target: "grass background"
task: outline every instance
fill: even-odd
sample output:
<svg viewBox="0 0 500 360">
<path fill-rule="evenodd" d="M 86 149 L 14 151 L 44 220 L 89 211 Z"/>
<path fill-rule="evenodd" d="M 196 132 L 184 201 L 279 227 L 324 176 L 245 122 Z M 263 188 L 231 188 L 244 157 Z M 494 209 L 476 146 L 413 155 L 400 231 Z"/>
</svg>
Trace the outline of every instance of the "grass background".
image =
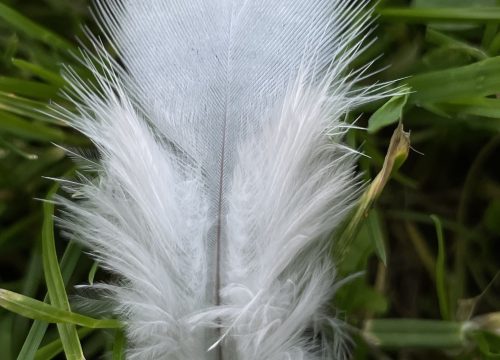
<svg viewBox="0 0 500 360">
<path fill-rule="evenodd" d="M 339 270 L 345 274 L 364 272 L 342 289 L 333 303 L 353 327 L 356 359 L 479 359 L 500 358 L 500 340 L 493 334 L 500 329 L 499 311 L 500 215 L 500 85 L 500 0 L 433 0 L 379 1 L 377 9 L 379 18 L 375 44 L 353 67 L 381 54 L 375 65 L 378 69 L 389 66 L 368 81 L 402 79 L 413 91 L 408 97 L 395 98 L 388 104 L 375 104 L 356 111 L 363 114 L 357 124 L 370 129 L 349 132 L 348 141 L 369 156 L 360 159 L 360 167 L 370 180 L 381 170 L 393 131 L 401 117 L 406 131 L 410 129 L 412 150 L 402 167 L 396 170 L 366 217 L 349 247 Z M 79 247 L 51 234 L 52 209 L 33 199 L 45 197 L 53 182 L 42 177 L 59 177 L 73 168 L 73 164 L 54 143 L 72 147 L 90 147 L 88 141 L 58 121 L 40 113 L 53 101 L 69 106 L 58 94 L 65 81 L 59 76 L 62 62 L 78 66 L 68 52 L 76 47 L 75 36 L 82 36 L 81 23 L 94 28 L 86 0 L 0 0 L 0 288 L 41 300 L 50 292 L 50 304 L 69 311 L 66 294 L 74 293 L 73 286 L 106 277 Z M 90 327 L 113 327 L 117 324 L 77 318 L 74 313 L 62 313 L 3 291 L 0 295 L 0 305 L 15 312 L 0 309 L 0 359 L 11 360 L 66 358 L 78 358 L 80 343 L 87 359 L 108 358 L 121 359 L 122 333 L 113 329 L 95 330 Z M 48 321 L 66 319 L 66 324 L 58 327 L 24 317 L 40 318 L 45 310 Z M 75 355 L 68 355 L 68 349 L 76 350 Z"/>
</svg>

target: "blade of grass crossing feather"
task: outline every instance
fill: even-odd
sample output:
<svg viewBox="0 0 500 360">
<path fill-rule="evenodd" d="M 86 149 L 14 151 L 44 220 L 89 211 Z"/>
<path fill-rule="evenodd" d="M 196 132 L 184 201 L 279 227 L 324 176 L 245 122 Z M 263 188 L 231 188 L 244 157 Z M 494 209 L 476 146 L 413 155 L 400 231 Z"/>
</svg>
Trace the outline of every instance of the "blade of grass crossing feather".
<svg viewBox="0 0 500 360">
<path fill-rule="evenodd" d="M 53 85 L 59 87 L 64 87 L 65 83 L 64 79 L 58 74 L 46 69 L 39 65 L 20 59 L 12 59 L 12 64 L 18 68 L 29 72 L 35 75 Z"/>
<path fill-rule="evenodd" d="M 60 269 L 55 246 L 54 233 L 54 204 L 51 202 L 53 197 L 59 188 L 58 183 L 52 187 L 47 196 L 48 201 L 44 203 L 43 207 L 44 217 L 42 232 L 42 254 L 44 273 L 51 304 L 63 310 L 70 311 L 70 307 L 66 292 L 64 283 Z M 58 324 L 57 326 L 63 346 L 65 354 L 68 360 L 84 359 L 84 357 L 78 335 L 75 326 L 71 324 Z"/>
<path fill-rule="evenodd" d="M 62 343 L 60 339 L 57 339 L 41 348 L 36 352 L 34 359 L 37 360 L 48 360 L 52 359 L 63 351 Z M 95 330 L 88 328 L 82 328 L 77 331 L 78 335 L 81 340 L 87 336 Z"/>
<path fill-rule="evenodd" d="M 125 350 L 126 340 L 124 332 L 120 329 L 117 329 L 115 333 L 114 342 L 113 347 L 112 360 L 125 360 Z"/>
<path fill-rule="evenodd" d="M 466 338 L 467 332 L 470 327 L 468 323 L 457 322 L 413 319 L 374 319 L 367 322 L 362 334 L 366 341 L 373 345 L 384 348 L 433 348 L 444 349 L 462 347 L 466 342 Z"/>
<path fill-rule="evenodd" d="M 500 57 L 495 57 L 477 62 L 473 64 L 455 68 L 437 71 L 416 75 L 407 80 L 407 85 L 411 87 L 413 92 L 410 96 L 408 102 L 411 104 L 436 103 L 465 98 L 491 95 L 500 92 Z"/>
<path fill-rule="evenodd" d="M 488 23 L 500 23 L 500 8 L 489 8 L 483 7 L 473 8 L 469 7 L 463 8 L 404 8 L 382 8 L 377 11 L 382 21 L 391 21 L 409 23 L 433 23 L 452 22 L 477 23 L 481 24 Z"/>
<path fill-rule="evenodd" d="M 451 316 L 449 304 L 447 287 L 446 274 L 446 255 L 443 232 L 442 225 L 440 220 L 435 214 L 430 216 L 433 221 L 435 226 L 438 243 L 438 254 L 436 260 L 436 266 L 435 270 L 436 276 L 436 288 L 437 292 L 440 311 L 441 315 L 444 320 L 451 320 Z"/>
<path fill-rule="evenodd" d="M 13 9 L 0 2 L 0 20 L 8 24 L 12 28 L 25 34 L 32 38 L 43 42 L 53 48 L 57 48 L 65 52 L 76 49 L 70 42 L 44 27 L 39 25 Z"/>
<path fill-rule="evenodd" d="M 96 319 L 66 310 L 60 308 L 26 296 L 4 289 L 0 289 L 0 306 L 10 311 L 31 319 L 39 320 L 60 325 L 76 325 L 95 329 L 100 328 L 119 328 L 123 325 L 117 320 L 111 319 Z M 71 335 L 71 329 L 68 329 L 66 335 Z M 64 340 L 63 335 L 60 339 Z M 74 334 L 76 335 L 76 330 Z"/>
<path fill-rule="evenodd" d="M 32 323 L 32 326 L 17 358 L 17 360 L 32 360 L 34 357 L 42 341 L 48 327 L 48 323 L 36 320 Z M 75 242 L 71 241 L 66 248 L 60 263 L 60 266 L 64 284 L 67 284 L 70 278 L 73 273 L 81 254 L 81 248 Z M 44 299 L 44 302 L 48 302 L 49 298 L 47 294 Z"/>
</svg>

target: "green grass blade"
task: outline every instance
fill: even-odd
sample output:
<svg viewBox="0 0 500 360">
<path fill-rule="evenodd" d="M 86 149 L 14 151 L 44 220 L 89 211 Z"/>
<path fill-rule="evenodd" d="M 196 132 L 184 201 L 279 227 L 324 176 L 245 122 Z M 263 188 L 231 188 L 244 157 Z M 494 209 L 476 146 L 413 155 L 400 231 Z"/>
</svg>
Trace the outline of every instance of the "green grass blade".
<svg viewBox="0 0 500 360">
<path fill-rule="evenodd" d="M 123 330 L 119 329 L 115 332 L 114 346 L 113 344 L 113 347 L 112 360 L 125 360 L 125 347 L 126 339 Z"/>
<path fill-rule="evenodd" d="M 488 51 L 491 55 L 498 55 L 498 54 L 500 51 L 500 33 L 494 37 L 489 46 Z"/>
<path fill-rule="evenodd" d="M 387 257 L 386 246 L 382 230 L 379 212 L 375 209 L 372 209 L 368 216 L 366 220 L 369 231 L 373 239 L 375 246 L 375 250 L 378 257 L 384 265 L 387 265 Z"/>
<path fill-rule="evenodd" d="M 96 261 L 95 260 L 89 272 L 88 277 L 88 281 L 90 285 L 93 285 L 95 276 L 99 267 L 99 263 Z"/>
<path fill-rule="evenodd" d="M 500 92 L 500 57 L 494 57 L 473 64 L 460 67 L 416 75 L 407 80 L 407 84 L 411 87 L 414 92 L 410 95 L 409 102 L 415 104 L 444 102 L 450 100 L 465 98 L 491 95 Z"/>
<path fill-rule="evenodd" d="M 430 43 L 443 46 L 449 48 L 457 49 L 461 50 L 475 58 L 479 60 L 483 60 L 489 57 L 485 52 L 478 48 L 470 45 L 463 41 L 457 39 L 438 31 L 431 28 L 427 28 L 426 35 L 426 40 Z"/>
<path fill-rule="evenodd" d="M 497 24 L 491 23 L 486 25 L 484 33 L 482 39 L 481 43 L 481 47 L 484 49 L 489 49 L 490 45 L 498 32 L 499 25 Z"/>
<path fill-rule="evenodd" d="M 12 93 L 36 99 L 49 100 L 57 97 L 60 91 L 59 87 L 54 86 L 35 81 L 25 80 L 14 78 L 2 76 L 0 79 L 0 90 L 5 92 Z"/>
<path fill-rule="evenodd" d="M 2 61 L 6 63 L 10 62 L 12 57 L 19 51 L 20 44 L 19 39 L 19 37 L 14 33 L 4 39 L 2 51 L 2 53 L 0 56 L 0 61 Z"/>
<path fill-rule="evenodd" d="M 63 351 L 62 343 L 60 339 L 57 339 L 41 348 L 37 351 L 35 356 L 35 360 L 48 360 L 52 359 Z M 82 328 L 77 331 L 80 339 L 83 339 L 91 333 L 92 333 L 93 329 L 86 328 Z"/>
<path fill-rule="evenodd" d="M 61 128 L 48 126 L 39 122 L 26 120 L 13 114 L 2 111 L 0 111 L 0 132 L 5 132 L 23 138 L 30 140 L 35 140 L 47 142 L 56 142 L 84 146 L 89 144 L 89 140 L 80 135 L 70 133 L 62 130 Z"/>
<path fill-rule="evenodd" d="M 32 38 L 43 42 L 51 47 L 60 49 L 66 52 L 69 50 L 74 50 L 75 48 L 70 42 L 53 32 L 44 27 L 39 25 L 18 12 L 2 3 L 0 3 L 0 20 L 6 23 L 16 30 L 22 32 Z"/>
<path fill-rule="evenodd" d="M 374 345 L 384 348 L 413 348 L 418 347 L 443 349 L 461 347 L 466 343 L 466 335 L 467 323 L 444 321 L 409 319 L 374 319 L 367 322 L 363 335 L 368 342 Z"/>
<path fill-rule="evenodd" d="M 28 266 L 28 270 L 23 281 L 23 285 L 21 291 L 22 294 L 32 297 L 36 296 L 39 287 L 42 280 L 42 274 L 41 270 L 42 266 L 41 261 L 41 255 L 39 249 L 35 249 L 32 253 L 29 265 Z M 13 330 L 12 329 L 14 344 L 13 342 L 14 354 L 18 353 L 28 332 L 29 328 L 29 319 L 18 316 L 14 319 Z"/>
<path fill-rule="evenodd" d="M 64 122 L 46 114 L 48 111 L 50 114 L 50 108 L 46 101 L 38 101 L 29 99 L 12 94 L 3 92 L 0 92 L 0 110 L 31 119 L 45 122 L 62 126 L 65 126 Z"/>
<path fill-rule="evenodd" d="M 35 122 L 24 119 L 15 115 L 0 111 L 0 131 L 9 133 L 26 139 L 50 142 L 63 140 L 65 136 L 63 131 L 55 127 L 51 127 Z"/>
<path fill-rule="evenodd" d="M 6 148 L 10 150 L 14 153 L 22 157 L 27 160 L 35 160 L 39 157 L 36 154 L 28 153 L 24 151 L 15 145 L 7 141 L 0 136 L 0 147 Z"/>
<path fill-rule="evenodd" d="M 445 103 L 438 105 L 443 109 L 448 112 L 458 113 L 485 117 L 497 119 L 500 119 L 500 100 L 491 98 L 468 98 L 466 99 L 452 100 Z"/>
<path fill-rule="evenodd" d="M 388 101 L 374 113 L 372 115 L 369 120 L 368 125 L 368 133 L 374 133 L 386 126 L 396 123 L 401 118 L 403 113 L 403 109 L 407 102 L 409 94 L 405 93 L 404 95 L 398 95 L 393 97 Z"/>
<path fill-rule="evenodd" d="M 48 323 L 36 320 L 35 320 L 32 325 L 24 343 L 18 355 L 17 360 L 30 360 L 34 359 L 36 353 L 42 341 L 48 327 Z"/>
<path fill-rule="evenodd" d="M 55 323 L 59 325 L 65 325 L 74 327 L 74 325 L 95 329 L 104 328 L 121 328 L 122 324 L 118 320 L 112 319 L 96 319 L 66 310 L 57 307 L 29 297 L 4 289 L 0 289 L 0 306 L 12 312 L 16 313 L 25 317 L 50 323 Z M 71 329 L 67 329 L 67 334 L 63 334 L 68 338 L 71 334 Z M 62 335 L 61 339 L 66 339 Z"/>
<path fill-rule="evenodd" d="M 55 307 L 61 309 L 60 311 L 70 311 L 70 307 L 65 288 L 65 286 L 59 266 L 56 250 L 54 236 L 54 205 L 51 201 L 59 186 L 57 184 L 52 187 L 47 196 L 48 201 L 43 205 L 44 218 L 42 230 L 42 250 L 43 268 L 49 296 L 51 304 Z M 78 335 L 75 326 L 71 324 L 58 324 L 57 326 L 66 356 L 68 360 L 80 360 L 84 358 Z M 48 306 L 47 304 L 40 302 L 42 304 Z"/>
<path fill-rule="evenodd" d="M 21 59 L 12 59 L 12 64 L 18 68 L 29 72 L 37 76 L 55 86 L 59 87 L 59 88 L 63 87 L 66 83 L 62 76 L 50 70 L 48 70 L 41 66 Z"/>
<path fill-rule="evenodd" d="M 446 276 L 446 257 L 443 232 L 442 225 L 440 220 L 435 214 L 430 216 L 434 223 L 436 229 L 436 233 L 438 242 L 438 254 L 436 260 L 436 266 L 435 270 L 436 278 L 436 286 L 437 292 L 440 311 L 441 315 L 444 320 L 451 320 L 452 318 L 449 305 L 448 296 Z"/>
<path fill-rule="evenodd" d="M 32 323 L 32 326 L 17 358 L 17 360 L 33 360 L 40 345 L 48 327 L 48 323 L 36 320 Z M 81 248 L 73 241 L 68 244 L 61 260 L 60 266 L 64 284 L 67 284 L 70 278 L 73 273 L 81 254 Z M 48 295 L 46 295 L 43 302 L 48 302 Z"/>
<path fill-rule="evenodd" d="M 478 23 L 482 24 L 487 23 L 500 23 L 500 8 L 473 7 L 459 8 L 439 8 L 382 8 L 377 11 L 382 21 L 387 21 L 411 23 L 438 23 L 449 22 Z"/>
<path fill-rule="evenodd" d="M 0 314 L 0 346 L 2 359 L 8 360 L 12 359 L 12 327 L 14 318 L 13 314 Z"/>
<path fill-rule="evenodd" d="M 475 342 L 483 355 L 479 359 L 491 360 L 500 359 L 500 336 L 495 336 L 495 334 L 488 332 L 476 332 L 473 336 Z"/>
</svg>

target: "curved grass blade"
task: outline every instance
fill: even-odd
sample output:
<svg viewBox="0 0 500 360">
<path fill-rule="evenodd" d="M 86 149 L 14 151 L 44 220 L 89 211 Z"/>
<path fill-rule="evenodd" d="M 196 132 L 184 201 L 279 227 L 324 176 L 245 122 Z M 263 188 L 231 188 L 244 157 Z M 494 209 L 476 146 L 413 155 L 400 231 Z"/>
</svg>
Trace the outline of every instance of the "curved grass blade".
<svg viewBox="0 0 500 360">
<path fill-rule="evenodd" d="M 48 327 L 48 323 L 36 320 L 35 320 L 18 355 L 17 360 L 31 360 L 35 358 L 35 355 L 42 341 Z M 66 248 L 60 263 L 60 267 L 64 283 L 66 285 L 73 273 L 81 254 L 81 248 L 74 242 L 70 242 Z M 48 294 L 44 297 L 44 302 L 49 302 Z"/>
<path fill-rule="evenodd" d="M 57 256 L 54 238 L 54 204 L 50 201 L 59 188 L 59 184 L 56 183 L 50 190 L 47 196 L 48 201 L 44 203 L 43 208 L 44 218 L 42 232 L 42 256 L 44 273 L 50 301 L 54 306 L 63 310 L 71 311 L 58 261 Z M 66 356 L 68 360 L 80 360 L 84 358 L 78 335 L 75 326 L 71 324 L 58 324 L 57 326 Z M 48 304 L 40 303 L 46 305 Z"/>
<path fill-rule="evenodd" d="M 61 309 L 57 307 L 29 297 L 4 289 L 0 289 L 0 306 L 10 311 L 31 319 L 39 320 L 51 323 L 72 325 L 76 325 L 93 329 L 108 328 L 119 328 L 123 326 L 120 321 L 113 319 L 96 319 L 66 310 Z M 68 329 L 68 336 L 71 336 L 71 329 Z"/>
</svg>

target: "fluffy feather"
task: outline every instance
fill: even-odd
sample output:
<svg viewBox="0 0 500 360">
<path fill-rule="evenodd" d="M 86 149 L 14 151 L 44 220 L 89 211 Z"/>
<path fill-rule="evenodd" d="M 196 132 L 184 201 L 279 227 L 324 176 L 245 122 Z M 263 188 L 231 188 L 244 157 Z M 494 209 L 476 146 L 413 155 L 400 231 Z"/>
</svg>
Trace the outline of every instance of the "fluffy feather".
<svg viewBox="0 0 500 360">
<path fill-rule="evenodd" d="M 90 247 L 98 260 L 121 280 L 115 285 L 101 285 L 117 303 L 116 313 L 127 323 L 130 359 L 254 359 L 265 360 L 341 358 L 345 343 L 327 305 L 335 290 L 335 267 L 330 258 L 330 237 L 350 209 L 359 189 L 353 166 L 357 154 L 340 143 L 347 126 L 342 119 L 352 107 L 385 95 L 382 86 L 353 89 L 368 68 L 348 73 L 348 65 L 361 51 L 371 21 L 367 1 L 309 0 L 113 0 L 95 3 L 102 28 L 124 65 L 120 67 L 94 38 L 98 56 L 85 55 L 84 63 L 93 71 L 98 84 L 89 86 L 72 73 L 67 77 L 71 85 L 69 96 L 77 106 L 76 114 L 60 110 L 75 128 L 87 135 L 96 145 L 102 159 L 94 167 L 97 177 L 82 176 L 82 183 L 74 189 L 84 200 L 77 202 L 61 200 L 68 209 L 63 225 Z"/>
</svg>

